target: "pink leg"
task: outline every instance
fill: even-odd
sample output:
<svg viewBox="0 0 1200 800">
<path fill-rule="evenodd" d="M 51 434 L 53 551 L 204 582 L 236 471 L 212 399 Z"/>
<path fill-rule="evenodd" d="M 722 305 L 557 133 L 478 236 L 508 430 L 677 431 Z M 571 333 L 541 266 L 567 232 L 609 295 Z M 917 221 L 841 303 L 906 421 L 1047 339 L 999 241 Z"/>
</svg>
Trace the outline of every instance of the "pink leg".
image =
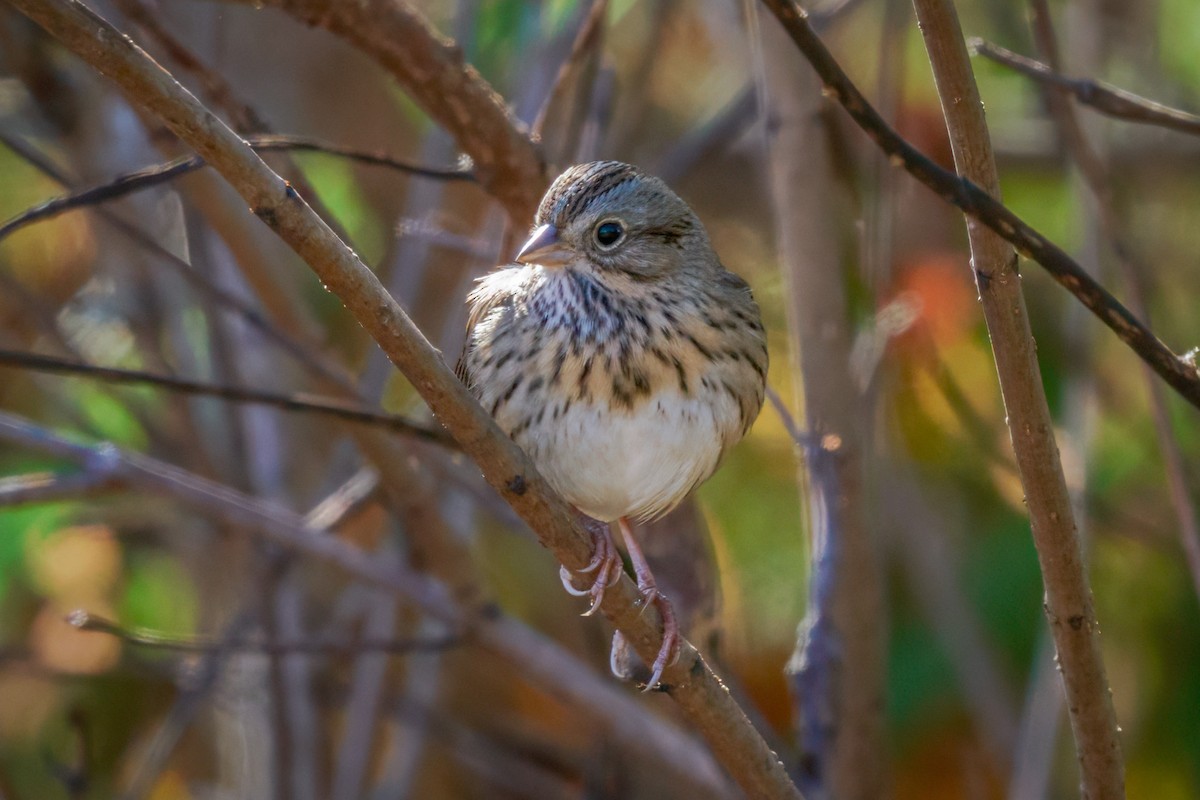
<svg viewBox="0 0 1200 800">
<path fill-rule="evenodd" d="M 593 538 L 594 552 L 592 560 L 578 573 L 583 574 L 596 572 L 595 580 L 588 589 L 582 590 L 575 588 L 571 572 L 564 566 L 560 566 L 560 578 L 566 591 L 573 596 L 588 596 L 592 599 L 589 608 L 583 615 L 590 616 L 599 608 L 607 588 L 618 580 L 623 568 L 623 564 L 607 523 L 603 523 L 580 513 L 581 521 Z"/>
<path fill-rule="evenodd" d="M 634 536 L 628 519 L 622 516 L 618 523 L 633 565 L 638 585 L 647 607 L 653 602 L 658 605 L 663 624 L 663 640 L 658 654 L 651 668 L 652 674 L 646 687 L 647 691 L 657 685 L 666 666 L 678 657 L 679 637 L 679 628 L 670 602 L 658 592 L 655 580 L 638 542 Z"/>
</svg>

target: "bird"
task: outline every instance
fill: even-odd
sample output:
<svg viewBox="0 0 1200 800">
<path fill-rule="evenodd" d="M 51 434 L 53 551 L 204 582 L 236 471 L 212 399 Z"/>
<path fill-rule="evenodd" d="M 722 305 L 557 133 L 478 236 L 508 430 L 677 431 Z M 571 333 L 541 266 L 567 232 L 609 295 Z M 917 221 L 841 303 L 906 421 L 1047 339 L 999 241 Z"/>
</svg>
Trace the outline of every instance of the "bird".
<svg viewBox="0 0 1200 800">
<path fill-rule="evenodd" d="M 552 487 L 592 524 L 595 554 L 580 576 L 595 575 L 588 590 L 575 589 L 567 568 L 560 569 L 567 592 L 591 598 L 590 615 L 624 568 L 610 528 L 618 523 L 644 603 L 658 605 L 665 633 L 646 690 L 659 684 L 664 668 L 678 656 L 679 628 L 669 601 L 660 593 L 632 526 L 665 515 L 714 473 L 729 450 L 748 433 L 763 404 L 768 364 L 767 340 L 760 311 L 745 280 L 723 267 L 704 226 L 689 205 L 661 180 L 619 161 L 597 161 L 569 167 L 553 182 L 538 206 L 531 234 L 511 263 L 482 276 L 468 296 L 467 337 L 457 373 L 480 403 L 523 450 Z"/>
</svg>

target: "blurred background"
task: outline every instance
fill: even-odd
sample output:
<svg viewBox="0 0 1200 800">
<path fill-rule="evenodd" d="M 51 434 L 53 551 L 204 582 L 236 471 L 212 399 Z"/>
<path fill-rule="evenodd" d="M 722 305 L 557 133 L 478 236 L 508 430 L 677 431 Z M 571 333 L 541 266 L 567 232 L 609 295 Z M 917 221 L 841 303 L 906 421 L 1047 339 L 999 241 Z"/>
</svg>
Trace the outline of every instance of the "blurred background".
<svg viewBox="0 0 1200 800">
<path fill-rule="evenodd" d="M 117 481 L 10 438 L 0 445 L 0 797 L 691 797 L 623 752 L 577 708 L 472 644 L 456 641 L 409 603 L 137 481 Z M 561 590 L 554 562 L 459 454 L 428 439 L 324 416 L 37 369 L 10 356 L 22 352 L 280 394 L 352 392 L 361 402 L 436 428 L 416 394 L 316 278 L 212 172 L 203 171 L 25 226 L 0 241 L 0 411 L 80 442 L 112 442 L 296 513 L 389 563 L 425 568 L 543 634 L 631 698 L 635 690 L 607 678 L 609 630 Z M 895 798 L 1077 797 L 1074 754 L 1041 609 L 1042 587 L 958 212 L 893 167 L 835 106 L 817 98 L 830 180 L 810 192 L 834 221 L 825 233 L 841 267 L 854 377 L 862 393 L 866 516 L 884 587 L 886 764 Z M 764 97 L 779 87 L 763 77 L 781 58 L 776 22 L 762 9 L 725 0 L 491 0 L 415 4 L 530 126 L 558 85 L 540 132 L 548 172 L 596 156 L 629 161 L 665 179 L 698 211 L 726 265 L 750 281 L 772 336 L 771 384 L 802 430 L 805 418 L 788 278 L 779 263 Z M 1085 538 L 1132 798 L 1200 797 L 1200 613 L 1180 538 L 1182 500 L 1196 500 L 1197 412 L 1172 396 L 1156 420 L 1137 359 L 1032 262 L 1021 269 L 1060 448 Z M 809 597 L 809 490 L 796 437 L 769 403 L 749 436 L 691 502 L 647 533 L 647 549 L 697 641 L 786 758 L 794 758 L 795 708 L 785 671 Z M 121 0 L 93 4 L 239 130 L 295 134 L 444 169 L 468 168 L 455 145 L 380 66 L 344 40 L 276 10 L 210 2 Z M 463 341 L 465 296 L 475 278 L 510 257 L 523 230 L 475 182 L 426 178 L 321 151 L 266 156 L 332 222 L 453 365 Z M 174 138 L 25 18 L 5 6 L 0 22 L 0 220 L 65 193 L 186 154 Z M 1200 244 L 1200 139 L 1080 111 L 1084 129 L 1108 165 L 1110 198 L 1131 263 L 1138 264 L 1154 331 L 1178 352 L 1195 343 L 1192 286 Z M 1088 267 L 1121 298 L 1130 293 L 1102 213 L 1068 157 L 1041 88 L 998 64 L 974 58 L 1008 205 Z M 1164 103 L 1200 110 L 1200 6 L 1186 0 L 1052 2 L 1065 73 L 1102 79 Z M 855 81 L 902 134 L 944 166 L 951 162 L 941 114 L 911 6 L 897 0 L 843 0 L 812 9 L 823 38 Z M 965 33 L 1036 55 L 1026 4 L 967 0 L 958 4 Z M 65 620 L 77 608 L 119 627 L 85 633 Z M 1181 467 L 1166 470 L 1158 432 L 1166 424 Z M 647 713 L 676 720 L 668 699 L 637 697 Z M 598 28 L 581 58 L 569 56 L 591 13 Z"/>
</svg>

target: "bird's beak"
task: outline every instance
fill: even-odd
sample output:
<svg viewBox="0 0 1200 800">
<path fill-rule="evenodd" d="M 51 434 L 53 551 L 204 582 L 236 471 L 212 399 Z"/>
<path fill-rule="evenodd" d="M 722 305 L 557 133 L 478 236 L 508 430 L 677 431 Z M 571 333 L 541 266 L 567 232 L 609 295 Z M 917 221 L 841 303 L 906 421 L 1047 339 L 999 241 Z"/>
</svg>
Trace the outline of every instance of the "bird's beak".
<svg viewBox="0 0 1200 800">
<path fill-rule="evenodd" d="M 574 257 L 573 251 L 559 240 L 557 228 L 551 224 L 544 224 L 537 228 L 516 255 L 516 261 L 525 264 L 535 264 L 548 267 L 563 266 L 571 262 Z"/>
</svg>

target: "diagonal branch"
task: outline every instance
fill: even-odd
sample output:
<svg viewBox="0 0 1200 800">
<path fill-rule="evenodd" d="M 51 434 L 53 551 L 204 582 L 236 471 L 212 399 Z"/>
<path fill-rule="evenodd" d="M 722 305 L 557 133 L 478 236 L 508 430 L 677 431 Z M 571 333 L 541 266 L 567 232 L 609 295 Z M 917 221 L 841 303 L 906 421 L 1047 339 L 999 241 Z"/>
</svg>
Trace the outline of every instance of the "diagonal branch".
<svg viewBox="0 0 1200 800">
<path fill-rule="evenodd" d="M 792 0 L 762 0 L 779 20 L 822 80 L 827 93 L 839 102 L 855 122 L 891 160 L 944 199 L 1012 244 L 1018 252 L 1042 266 L 1052 278 L 1070 292 L 1178 393 L 1194 406 L 1200 409 L 1200 375 L 1195 366 L 1176 355 L 1147 327 L 1064 251 L 1043 236 L 1000 202 L 970 180 L 943 169 L 901 137 L 878 113 L 844 72 L 812 28 L 804 11 Z"/>
<path fill-rule="evenodd" d="M 249 204 L 249 208 L 309 264 L 328 289 L 336 294 L 410 381 L 447 429 L 481 468 L 486 479 L 532 528 L 539 539 L 568 569 L 578 571 L 590 564 L 593 548 L 592 539 L 515 444 L 505 436 L 445 365 L 440 356 L 368 268 L 248 146 L 130 40 L 76 0 L 11 0 L 12 4 L 113 81 L 139 106 L 162 119 L 171 131 L 205 158 Z M 694 727 L 705 737 L 717 758 L 749 794 L 765 797 L 800 797 L 780 762 L 697 651 L 685 642 L 679 659 L 664 675 L 664 691 L 678 702 Z M 655 610 L 646 608 L 634 584 L 625 575 L 606 592 L 602 610 L 648 664 L 655 656 L 662 640 L 662 619 Z M 359 4 L 337 4 L 339 8 L 368 9 L 382 4 L 375 0 Z M 476 164 L 484 185 L 495 179 L 495 171 Z M 406 9 L 393 3 L 379 13 L 392 19 Z M 392 44 L 404 50 L 404 38 Z"/>
<path fill-rule="evenodd" d="M 529 223 L 549 181 L 544 164 L 524 125 L 513 117 L 503 99 L 470 64 L 465 63 L 458 45 L 439 34 L 419 12 L 402 0 L 361 0 L 357 2 L 326 0 L 234 0 L 259 7 L 266 5 L 281 9 L 303 23 L 328 30 L 352 43 L 391 73 L 410 96 L 442 127 L 452 134 L 460 147 L 470 158 L 482 186 L 499 201 L 515 224 L 522 227 Z"/>
</svg>

